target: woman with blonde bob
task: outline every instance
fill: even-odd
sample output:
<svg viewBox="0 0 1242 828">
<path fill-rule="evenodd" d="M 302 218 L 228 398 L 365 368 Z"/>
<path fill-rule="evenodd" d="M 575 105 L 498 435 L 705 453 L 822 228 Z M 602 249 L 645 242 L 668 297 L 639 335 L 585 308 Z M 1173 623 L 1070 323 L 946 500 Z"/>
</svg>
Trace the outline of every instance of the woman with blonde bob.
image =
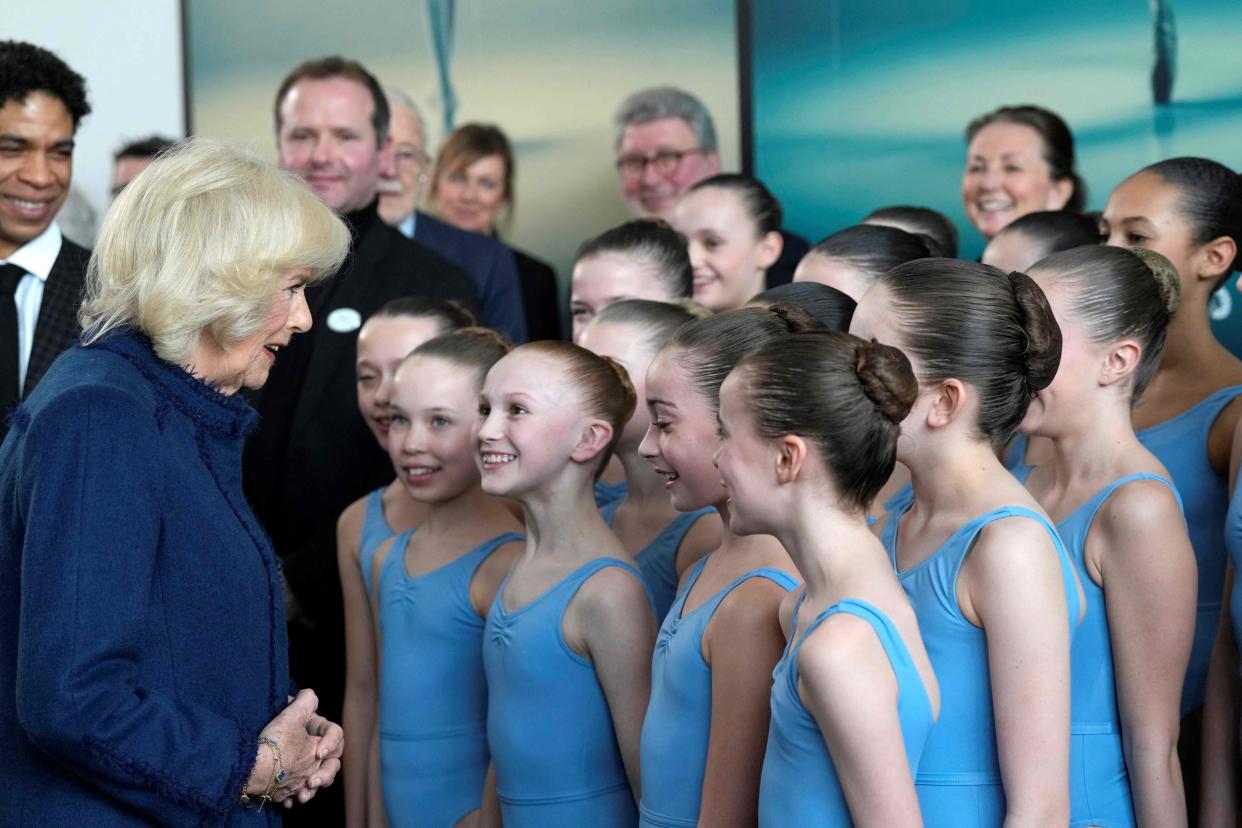
<svg viewBox="0 0 1242 828">
<path fill-rule="evenodd" d="M 348 249 L 348 230 L 298 179 L 219 143 L 194 139 L 161 156 L 123 191 L 108 214 L 88 271 L 82 340 L 59 358 L 35 392 L 15 411 L 0 457 L 0 762 L 7 770 L 0 791 L 0 825 L 90 824 L 94 826 L 279 824 L 278 802 L 290 807 L 332 782 L 340 766 L 342 730 L 315 713 L 317 700 L 309 689 L 290 699 L 283 604 L 275 554 L 241 492 L 241 445 L 257 418 L 237 390 L 262 387 L 282 345 L 311 326 L 303 288 L 336 272 Z"/>
</svg>

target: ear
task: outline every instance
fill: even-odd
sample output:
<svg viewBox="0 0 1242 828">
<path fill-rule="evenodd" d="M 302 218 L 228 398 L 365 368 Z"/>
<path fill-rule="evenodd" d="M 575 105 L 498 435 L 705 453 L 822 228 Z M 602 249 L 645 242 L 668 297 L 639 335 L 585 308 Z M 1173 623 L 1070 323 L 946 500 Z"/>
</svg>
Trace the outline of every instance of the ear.
<svg viewBox="0 0 1242 828">
<path fill-rule="evenodd" d="M 1134 340 L 1125 340 L 1115 345 L 1105 358 L 1102 367 L 1100 381 L 1101 385 L 1110 385 L 1133 374 L 1137 370 L 1142 354 L 1141 347 Z"/>
<path fill-rule="evenodd" d="M 607 448 L 613 437 L 613 430 L 610 424 L 603 420 L 597 419 L 591 419 L 585 425 L 577 443 L 571 453 L 571 459 L 578 463 L 588 463 L 595 459 Z"/>
<path fill-rule="evenodd" d="M 1073 179 L 1067 178 L 1053 182 L 1046 201 L 1046 209 L 1051 210 L 1060 210 L 1067 204 L 1073 194 L 1074 188 Z"/>
<path fill-rule="evenodd" d="M 706 165 L 709 171 L 706 177 L 715 176 L 719 171 L 719 156 L 717 151 L 714 151 L 705 155 Z"/>
<path fill-rule="evenodd" d="M 760 240 L 756 263 L 761 269 L 767 269 L 779 259 L 783 246 L 783 238 L 779 232 L 773 231 L 768 233 Z"/>
<path fill-rule="evenodd" d="M 776 471 L 777 483 L 781 485 L 792 483 L 796 480 L 807 457 L 807 446 L 804 440 L 796 435 L 786 435 L 777 440 Z"/>
<path fill-rule="evenodd" d="M 932 429 L 943 428 L 953 422 L 961 413 L 965 407 L 965 387 L 959 380 L 951 378 L 942 382 L 936 391 L 927 415 L 927 426 Z"/>
<path fill-rule="evenodd" d="M 1199 256 L 1199 265 L 1197 273 L 1199 279 L 1214 282 L 1230 271 L 1238 251 L 1237 244 L 1230 236 L 1221 236 L 1209 242 L 1200 249 Z"/>
</svg>

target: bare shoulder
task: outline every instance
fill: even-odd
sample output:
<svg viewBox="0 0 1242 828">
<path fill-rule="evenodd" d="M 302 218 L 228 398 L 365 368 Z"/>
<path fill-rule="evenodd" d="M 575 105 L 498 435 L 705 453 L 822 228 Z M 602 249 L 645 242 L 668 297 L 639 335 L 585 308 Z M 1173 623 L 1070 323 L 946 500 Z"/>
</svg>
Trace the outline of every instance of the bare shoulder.
<svg viewBox="0 0 1242 828">
<path fill-rule="evenodd" d="M 790 591 L 780 584 L 766 577 L 754 576 L 735 587 L 721 602 L 709 624 L 734 630 L 752 628 L 771 622 L 780 623 L 780 612 Z"/>
<path fill-rule="evenodd" d="M 525 539 L 515 539 L 501 544 L 490 554 L 485 558 L 476 571 L 476 579 L 497 583 L 501 581 L 524 551 L 525 545 Z"/>
<path fill-rule="evenodd" d="M 605 567 L 589 576 L 579 589 L 572 602 L 587 623 L 612 623 L 632 617 L 636 607 L 649 608 L 649 601 L 646 587 L 637 573 L 624 567 L 614 565 Z"/>
<path fill-rule="evenodd" d="M 891 688 L 895 691 L 896 679 L 884 648 L 873 627 L 867 620 L 847 612 L 838 612 L 826 619 L 806 637 L 798 652 L 798 669 L 801 682 L 817 696 L 833 696 L 842 695 L 868 697 L 881 688 Z"/>
<path fill-rule="evenodd" d="M 359 557 L 359 548 L 356 542 L 361 533 L 365 520 L 367 495 L 360 498 L 352 503 L 340 514 L 337 523 L 338 554 L 345 553 L 357 561 Z"/>
<path fill-rule="evenodd" d="M 1163 545 L 1150 543 L 1151 539 L 1167 536 L 1171 532 L 1184 535 L 1186 531 L 1184 518 L 1176 497 L 1169 485 L 1158 480 L 1140 479 L 1125 484 L 1112 493 L 1097 513 L 1092 528 L 1108 541 L 1110 548 L 1121 551 L 1138 553 L 1146 549 L 1163 554 Z"/>
<path fill-rule="evenodd" d="M 678 551 L 678 559 L 687 567 L 702 557 L 718 548 L 721 542 L 723 527 L 720 515 L 713 511 L 702 515 L 696 519 L 683 538 Z"/>
<path fill-rule="evenodd" d="M 972 548 L 969 559 L 984 565 L 999 560 L 1007 569 L 1025 562 L 1041 560 L 1056 554 L 1056 544 L 1047 526 L 1028 515 L 1011 515 L 990 522 L 979 531 Z"/>
</svg>

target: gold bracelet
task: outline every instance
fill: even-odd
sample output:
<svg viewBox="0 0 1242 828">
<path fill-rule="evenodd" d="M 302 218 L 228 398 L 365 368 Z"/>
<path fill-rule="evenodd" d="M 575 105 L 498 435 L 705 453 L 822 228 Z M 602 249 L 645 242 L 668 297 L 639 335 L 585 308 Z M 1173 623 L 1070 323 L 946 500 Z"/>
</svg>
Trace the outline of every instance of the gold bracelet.
<svg viewBox="0 0 1242 828">
<path fill-rule="evenodd" d="M 261 811 L 264 805 L 271 801 L 272 795 L 277 784 L 284 781 L 286 774 L 283 764 L 283 758 L 278 743 L 267 737 L 258 737 L 258 743 L 268 746 L 274 760 L 272 777 L 266 790 L 258 796 L 261 800 L 257 809 Z M 247 793 L 245 782 L 239 798 L 243 806 L 248 807 L 252 797 Z"/>
</svg>

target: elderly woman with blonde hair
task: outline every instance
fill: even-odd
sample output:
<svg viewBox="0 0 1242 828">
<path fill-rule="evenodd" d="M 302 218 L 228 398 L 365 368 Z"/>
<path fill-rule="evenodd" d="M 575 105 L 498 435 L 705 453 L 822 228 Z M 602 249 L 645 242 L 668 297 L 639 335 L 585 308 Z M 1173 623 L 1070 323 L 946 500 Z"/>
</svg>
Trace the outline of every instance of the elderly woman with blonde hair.
<svg viewBox="0 0 1242 828">
<path fill-rule="evenodd" d="M 88 271 L 82 340 L 59 358 L 35 392 L 12 414 L 12 429 L 0 450 L 0 767 L 0 824 L 7 826 L 251 825 L 279 823 L 277 803 L 305 802 L 340 770 L 341 728 L 315 714 L 316 698 L 309 689 L 290 700 L 282 595 L 275 556 L 241 491 L 241 445 L 257 416 L 236 391 L 262 386 L 281 347 L 311 324 L 303 288 L 334 273 L 346 255 L 349 231 L 300 181 L 274 167 L 216 142 L 193 140 L 162 156 L 124 190 L 109 212 Z"/>
</svg>

